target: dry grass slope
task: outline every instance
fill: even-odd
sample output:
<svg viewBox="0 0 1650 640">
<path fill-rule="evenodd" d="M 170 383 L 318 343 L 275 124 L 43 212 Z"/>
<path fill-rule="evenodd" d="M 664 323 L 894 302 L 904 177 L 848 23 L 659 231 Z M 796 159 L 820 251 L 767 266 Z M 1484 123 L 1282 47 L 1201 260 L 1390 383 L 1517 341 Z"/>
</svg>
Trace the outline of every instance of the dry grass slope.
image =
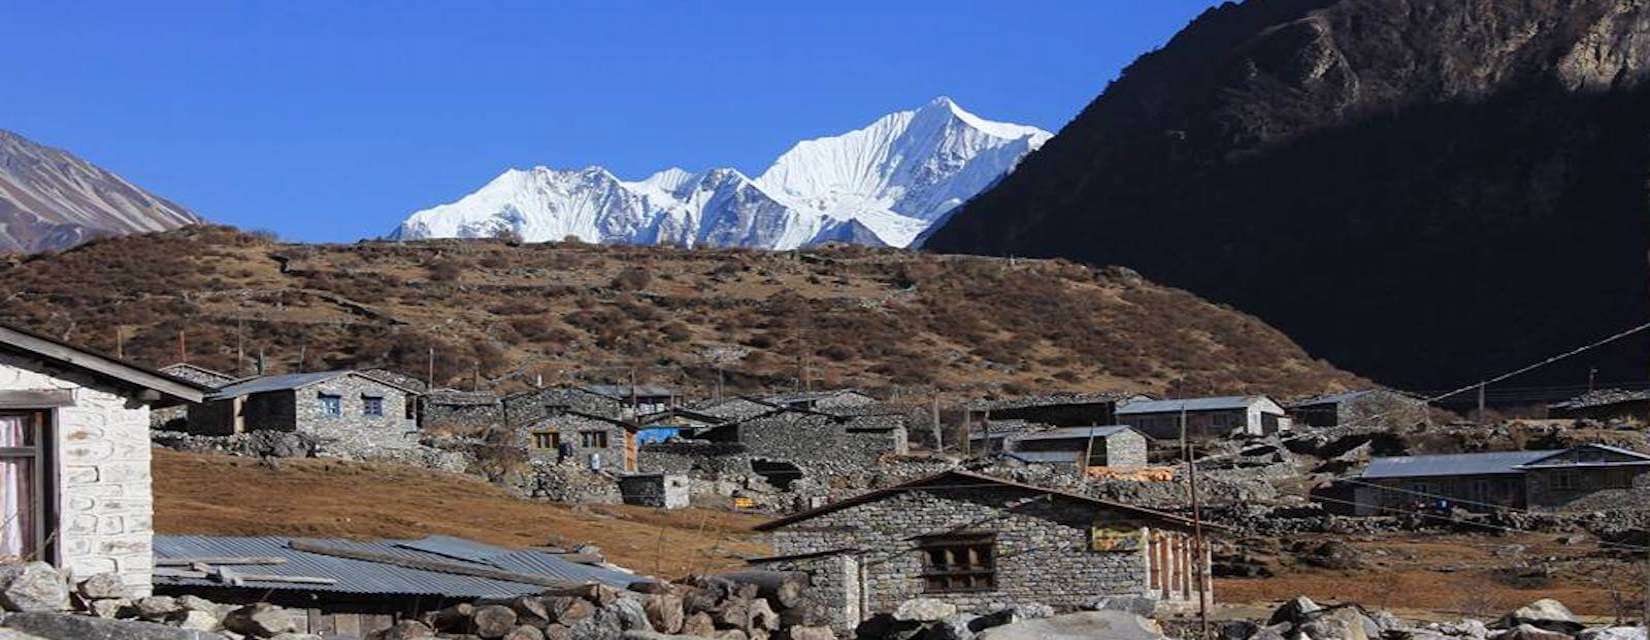
<svg viewBox="0 0 1650 640">
<path fill-rule="evenodd" d="M 785 253 L 557 244 L 517 246 L 497 241 L 366 242 L 349 245 L 290 245 L 223 227 L 198 227 L 172 232 L 97 241 L 60 254 L 0 260 L 0 317 L 157 366 L 178 360 L 180 332 L 193 362 L 226 370 L 236 369 L 237 322 L 246 323 L 241 371 L 252 372 L 256 353 L 266 354 L 269 372 L 304 369 L 383 365 L 423 375 L 430 349 L 435 349 L 437 383 L 470 386 L 477 372 L 506 386 L 534 381 L 622 379 L 636 365 L 645 379 L 707 389 L 717 378 L 715 361 L 705 353 L 722 346 L 744 354 L 725 365 L 734 388 L 786 388 L 804 377 L 813 385 L 845 385 L 926 393 L 931 389 L 982 394 L 1053 390 L 1312 393 L 1359 383 L 1355 377 L 1311 357 L 1281 333 L 1248 315 L 1148 282 L 1121 268 L 1095 269 L 1060 260 L 1009 260 L 851 247 Z"/>
</svg>

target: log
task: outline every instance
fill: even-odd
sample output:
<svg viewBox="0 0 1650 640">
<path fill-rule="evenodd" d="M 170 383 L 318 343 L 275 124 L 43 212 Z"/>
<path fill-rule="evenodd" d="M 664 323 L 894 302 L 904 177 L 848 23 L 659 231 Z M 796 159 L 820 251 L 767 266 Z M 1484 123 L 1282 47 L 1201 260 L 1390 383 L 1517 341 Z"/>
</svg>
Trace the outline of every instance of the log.
<svg viewBox="0 0 1650 640">
<path fill-rule="evenodd" d="M 758 589 L 757 595 L 768 600 L 771 606 L 776 610 L 790 609 L 799 605 L 810 581 L 808 573 L 795 571 L 776 571 L 748 570 L 718 574 L 714 576 L 739 584 L 755 585 Z"/>
<path fill-rule="evenodd" d="M 501 638 L 512 631 L 517 625 L 517 616 L 513 609 L 500 605 L 485 605 L 475 609 L 472 619 L 476 635 L 482 638 L 491 640 Z"/>
</svg>

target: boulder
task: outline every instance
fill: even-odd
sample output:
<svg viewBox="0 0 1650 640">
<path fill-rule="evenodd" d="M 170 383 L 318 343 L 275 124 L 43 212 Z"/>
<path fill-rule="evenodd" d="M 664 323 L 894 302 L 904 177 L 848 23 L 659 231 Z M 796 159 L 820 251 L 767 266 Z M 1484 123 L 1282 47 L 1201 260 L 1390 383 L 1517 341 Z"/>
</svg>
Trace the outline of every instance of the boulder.
<svg viewBox="0 0 1650 640">
<path fill-rule="evenodd" d="M 591 617 L 595 612 L 595 607 L 589 602 L 579 598 L 564 596 L 554 596 L 546 599 L 547 610 L 551 615 L 551 619 L 564 625 L 569 626 L 577 622 Z"/>
<path fill-rule="evenodd" d="M 48 640 L 222 640 L 221 636 L 203 631 L 182 629 L 150 622 L 127 620 L 114 620 L 78 615 L 50 612 L 20 612 L 6 615 L 0 622 L 1 627 Z"/>
<path fill-rule="evenodd" d="M 104 599 L 91 601 L 87 608 L 92 615 L 105 618 L 115 618 L 120 617 L 132 607 L 131 601 L 127 599 Z"/>
<path fill-rule="evenodd" d="M 494 639 L 501 638 L 517 626 L 518 616 L 512 608 L 501 605 L 486 605 L 475 608 L 472 618 L 474 633 L 484 639 Z"/>
<path fill-rule="evenodd" d="M 368 635 L 368 640 L 427 640 L 435 637 L 434 631 L 428 626 L 415 620 L 400 620 L 391 627 L 374 632 Z"/>
<path fill-rule="evenodd" d="M 539 629 L 529 625 L 519 625 L 503 637 L 503 640 L 544 640 L 544 633 Z"/>
<path fill-rule="evenodd" d="M 774 611 L 766 599 L 757 599 L 752 601 L 748 607 L 748 629 L 759 629 L 767 631 L 777 631 L 780 626 L 780 616 Z"/>
<path fill-rule="evenodd" d="M 925 640 L 973 640 L 976 631 L 969 626 L 980 617 L 970 614 L 959 613 L 948 617 L 931 625 L 923 636 Z"/>
<path fill-rule="evenodd" d="M 574 637 L 571 628 L 565 625 L 553 623 L 544 628 L 543 634 L 546 640 L 573 640 Z"/>
<path fill-rule="evenodd" d="M 1545 597 L 1519 608 L 1503 617 L 1497 624 L 1497 628 L 1514 629 L 1522 625 L 1528 625 L 1538 628 L 1570 635 L 1578 633 L 1586 627 L 1577 621 L 1569 609 L 1559 601 Z"/>
<path fill-rule="evenodd" d="M 77 585 L 76 590 L 83 597 L 89 600 L 120 599 L 129 599 L 131 595 L 130 591 L 124 582 L 116 573 L 101 573 L 92 576 Z"/>
<path fill-rule="evenodd" d="M 674 635 L 650 631 L 634 630 L 624 632 L 620 637 L 623 640 L 705 640 L 699 636 Z"/>
<path fill-rule="evenodd" d="M 646 610 L 645 604 L 637 597 L 626 595 L 615 600 L 608 608 L 617 614 L 621 630 L 629 630 L 655 631 Z"/>
<path fill-rule="evenodd" d="M 220 618 L 206 611 L 192 609 L 181 611 L 167 622 L 180 628 L 209 632 L 220 631 L 221 623 Z"/>
<path fill-rule="evenodd" d="M 1085 604 L 1084 608 L 1091 610 L 1109 610 L 1122 611 L 1149 618 L 1155 615 L 1158 600 L 1148 597 L 1135 595 L 1133 596 L 1107 596 L 1098 598 Z"/>
<path fill-rule="evenodd" d="M 0 640 L 45 640 L 40 637 L 18 631 L 0 627 Z"/>
<path fill-rule="evenodd" d="M 292 614 L 277 606 L 268 603 L 260 602 L 233 610 L 223 618 L 222 624 L 225 629 L 243 635 L 258 638 L 270 638 L 278 634 L 296 632 L 296 625 Z"/>
<path fill-rule="evenodd" d="M 30 562 L 24 564 L 0 565 L 0 610 L 23 612 L 47 612 L 64 611 L 70 608 L 69 592 L 62 575 L 52 565 L 42 562 Z"/>
<path fill-rule="evenodd" d="M 1312 640 L 1378 640 L 1381 636 L 1381 630 L 1378 624 L 1366 616 L 1356 606 L 1340 606 L 1307 614 L 1308 621 L 1297 626 L 1297 630 Z"/>
<path fill-rule="evenodd" d="M 683 624 L 679 631 L 684 635 L 697 636 L 708 636 L 715 631 L 714 623 L 709 614 L 702 612 L 684 616 Z"/>
<path fill-rule="evenodd" d="M 935 622 L 957 614 L 958 610 L 955 604 L 931 598 L 914 598 L 903 603 L 896 609 L 893 615 L 895 620 L 903 622 Z"/>
<path fill-rule="evenodd" d="M 1279 607 L 1268 620 L 1268 626 L 1286 623 L 1293 625 L 1302 624 L 1308 620 L 1308 614 L 1321 610 L 1320 606 L 1307 597 L 1303 595 L 1291 599 Z"/>
<path fill-rule="evenodd" d="M 1088 611 L 1024 621 L 985 630 L 975 637 L 980 640 L 1163 640 L 1164 636 L 1155 622 L 1136 615 L 1118 611 Z"/>
<path fill-rule="evenodd" d="M 672 594 L 665 593 L 649 596 L 643 604 L 646 615 L 654 630 L 664 633 L 677 633 L 681 631 L 685 618 L 682 599 Z"/>
<path fill-rule="evenodd" d="M 794 626 L 788 629 L 788 640 L 837 640 L 835 633 L 830 629 L 826 627 L 804 626 Z"/>
<path fill-rule="evenodd" d="M 137 600 L 134 604 L 134 609 L 139 617 L 149 620 L 160 620 L 177 613 L 180 609 L 178 600 L 168 596 L 148 596 Z"/>
<path fill-rule="evenodd" d="M 1521 624 L 1513 628 L 1494 636 L 1496 640 L 1569 640 L 1573 637 L 1566 633 L 1554 631 L 1529 624 Z"/>
<path fill-rule="evenodd" d="M 1618 626 L 1616 627 L 1605 627 L 1586 629 L 1577 635 L 1578 640 L 1647 640 L 1646 627 L 1634 627 Z"/>
</svg>

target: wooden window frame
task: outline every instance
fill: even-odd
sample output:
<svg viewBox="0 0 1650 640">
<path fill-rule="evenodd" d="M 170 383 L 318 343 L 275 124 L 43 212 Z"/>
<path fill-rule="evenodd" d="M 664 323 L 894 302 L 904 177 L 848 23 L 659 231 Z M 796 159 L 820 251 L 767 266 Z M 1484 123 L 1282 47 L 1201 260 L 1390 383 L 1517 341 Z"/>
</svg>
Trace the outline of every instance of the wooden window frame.
<svg viewBox="0 0 1650 640">
<path fill-rule="evenodd" d="M 583 430 L 579 432 L 581 448 L 592 448 L 605 449 L 610 446 L 609 433 L 605 430 Z M 589 444 L 592 440 L 596 440 L 597 444 Z"/>
<path fill-rule="evenodd" d="M 323 409 L 322 414 L 331 417 L 343 417 L 343 399 L 341 395 L 317 392 L 317 400 Z M 329 400 L 336 404 L 329 406 Z M 336 405 L 336 411 L 331 407 Z"/>
<path fill-rule="evenodd" d="M 381 418 L 385 416 L 384 405 L 385 398 L 381 396 L 372 396 L 362 395 L 362 415 L 365 417 L 377 417 Z M 376 403 L 376 412 L 372 411 Z"/>
<path fill-rule="evenodd" d="M 31 460 L 31 481 L 34 490 L 29 508 L 36 517 L 32 532 L 27 532 L 33 549 L 27 560 L 42 560 L 54 565 L 58 564 L 56 549 L 59 527 L 57 473 L 56 431 L 53 412 L 49 410 L 18 409 L 14 410 L 0 410 L 0 416 L 22 416 L 26 418 L 25 429 L 32 430 L 32 444 L 20 447 L 0 447 L 0 457 Z"/>
<path fill-rule="evenodd" d="M 554 450 L 559 449 L 560 441 L 560 436 L 559 432 L 543 431 L 532 432 L 533 444 L 535 449 L 544 450 Z M 540 442 L 548 442 L 548 445 L 541 445 Z"/>
<path fill-rule="evenodd" d="M 997 539 L 994 533 L 960 533 L 925 537 L 919 541 L 918 550 L 921 555 L 923 592 L 932 594 L 989 592 L 997 590 Z"/>
</svg>

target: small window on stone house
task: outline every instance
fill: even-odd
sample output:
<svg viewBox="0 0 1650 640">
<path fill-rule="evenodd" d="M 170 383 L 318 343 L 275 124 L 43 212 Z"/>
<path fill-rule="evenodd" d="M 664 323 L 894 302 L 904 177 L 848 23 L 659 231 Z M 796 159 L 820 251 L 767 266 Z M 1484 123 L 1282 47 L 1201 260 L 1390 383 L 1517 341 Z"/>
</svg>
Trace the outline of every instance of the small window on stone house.
<svg viewBox="0 0 1650 640">
<path fill-rule="evenodd" d="M 536 432 L 532 434 L 533 440 L 533 445 L 535 449 L 544 449 L 546 450 L 559 448 L 559 433 L 551 432 Z"/>
<path fill-rule="evenodd" d="M 338 395 L 319 393 L 318 398 L 323 414 L 330 416 L 342 416 L 342 398 Z"/>
<path fill-rule="evenodd" d="M 605 431 L 580 431 L 580 437 L 581 447 L 588 448 L 608 448 L 608 433 Z"/>
<path fill-rule="evenodd" d="M 929 537 L 923 540 L 919 547 L 923 557 L 923 576 L 926 593 L 944 593 L 990 591 L 996 589 L 995 568 L 995 536 L 991 534 L 964 534 Z"/>
<path fill-rule="evenodd" d="M 380 397 L 367 396 L 363 398 L 363 415 L 370 417 L 382 417 L 384 414 L 384 399 Z"/>
</svg>

